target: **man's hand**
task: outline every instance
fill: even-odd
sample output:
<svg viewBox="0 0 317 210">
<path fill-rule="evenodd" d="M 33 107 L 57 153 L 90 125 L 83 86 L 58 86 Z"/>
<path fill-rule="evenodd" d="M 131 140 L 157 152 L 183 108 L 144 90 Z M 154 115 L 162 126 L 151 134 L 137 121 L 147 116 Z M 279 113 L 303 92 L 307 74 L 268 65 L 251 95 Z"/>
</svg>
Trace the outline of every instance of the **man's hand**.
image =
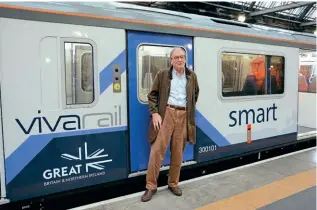
<svg viewBox="0 0 317 210">
<path fill-rule="evenodd" d="M 153 113 L 155 114 L 152 114 L 153 125 L 154 125 L 155 130 L 159 130 L 161 126 L 162 121 L 161 116 L 157 113 Z"/>
</svg>

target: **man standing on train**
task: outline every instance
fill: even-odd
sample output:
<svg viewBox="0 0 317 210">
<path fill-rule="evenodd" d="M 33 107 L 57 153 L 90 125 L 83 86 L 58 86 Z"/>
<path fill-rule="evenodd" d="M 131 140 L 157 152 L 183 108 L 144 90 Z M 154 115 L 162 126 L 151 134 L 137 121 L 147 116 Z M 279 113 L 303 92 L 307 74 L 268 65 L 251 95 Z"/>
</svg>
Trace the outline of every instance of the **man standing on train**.
<svg viewBox="0 0 317 210">
<path fill-rule="evenodd" d="M 152 116 L 149 129 L 149 140 L 151 144 L 151 149 L 146 179 L 146 190 L 141 199 L 144 202 L 151 200 L 152 196 L 157 192 L 157 180 L 162 162 L 164 159 L 168 145 L 172 135 L 171 146 L 171 160 L 168 181 L 168 189 L 177 196 L 181 196 L 182 192 L 178 185 L 183 155 L 187 140 L 192 144 L 196 144 L 196 133 L 195 108 L 199 93 L 199 88 L 196 74 L 186 67 L 186 53 L 183 48 L 175 47 L 170 54 L 171 68 L 159 71 L 155 77 L 150 93 L 148 95 L 149 109 Z"/>
</svg>

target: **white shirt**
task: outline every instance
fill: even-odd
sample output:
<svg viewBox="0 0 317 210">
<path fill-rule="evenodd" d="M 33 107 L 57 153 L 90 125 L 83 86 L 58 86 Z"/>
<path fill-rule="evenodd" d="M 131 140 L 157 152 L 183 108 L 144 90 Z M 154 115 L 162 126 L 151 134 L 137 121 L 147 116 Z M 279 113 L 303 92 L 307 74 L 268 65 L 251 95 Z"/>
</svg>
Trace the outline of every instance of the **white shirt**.
<svg viewBox="0 0 317 210">
<path fill-rule="evenodd" d="M 172 71 L 172 78 L 171 83 L 170 94 L 168 100 L 168 104 L 177 106 L 186 107 L 187 102 L 186 98 L 187 98 L 186 90 L 187 78 L 186 80 L 185 70 L 181 76 L 179 76 L 175 70 L 174 68 Z"/>
</svg>

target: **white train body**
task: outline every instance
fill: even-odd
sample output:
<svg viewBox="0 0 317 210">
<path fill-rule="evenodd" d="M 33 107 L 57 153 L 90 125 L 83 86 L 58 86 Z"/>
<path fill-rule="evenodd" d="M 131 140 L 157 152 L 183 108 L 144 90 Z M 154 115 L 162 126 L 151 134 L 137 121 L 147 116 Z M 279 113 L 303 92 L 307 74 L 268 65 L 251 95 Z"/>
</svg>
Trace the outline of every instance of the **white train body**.
<svg viewBox="0 0 317 210">
<path fill-rule="evenodd" d="M 183 46 L 187 53 L 187 65 L 196 72 L 200 88 L 200 94 L 196 109 L 197 135 L 197 144 L 193 146 L 188 145 L 184 154 L 184 164 L 193 164 L 264 149 L 273 146 L 297 141 L 298 105 L 298 80 L 299 48 L 315 49 L 315 37 L 235 26 L 212 22 L 206 17 L 164 11 L 121 4 L 103 4 L 108 10 L 76 4 L 32 3 L 0 5 L 0 67 L 2 126 L 1 149 L 1 196 L 10 200 L 19 200 L 117 180 L 139 175 L 146 172 L 149 153 L 149 146 L 146 140 L 149 117 L 146 95 L 152 79 L 158 70 L 169 65 L 168 53 L 173 46 Z M 169 151 L 163 165 L 169 166 Z M 131 20 L 131 10 L 135 16 Z M 153 11 L 150 15 L 146 10 Z M 21 14 L 15 10 L 22 10 Z"/>
<path fill-rule="evenodd" d="M 241 143 L 247 141 L 246 131 L 248 124 L 252 124 L 251 132 L 252 134 L 252 140 L 264 139 L 274 136 L 278 136 L 297 132 L 297 104 L 298 90 L 296 85 L 298 78 L 293 72 L 297 70 L 298 63 L 298 59 L 289 59 L 298 54 L 298 50 L 293 48 L 261 45 L 260 44 L 237 42 L 225 40 L 217 40 L 205 38 L 197 38 L 194 40 L 195 54 L 195 66 L 201 90 L 200 99 L 197 104 L 197 108 L 206 119 L 232 144 Z M 283 56 L 285 59 L 285 79 L 285 89 L 283 94 L 273 95 L 265 95 L 257 96 L 256 100 L 251 96 L 223 97 L 221 91 L 221 83 L 216 81 L 221 81 L 221 57 L 223 52 L 230 52 L 239 53 Z M 245 60 L 240 64 L 242 69 L 250 69 L 250 60 Z"/>
</svg>

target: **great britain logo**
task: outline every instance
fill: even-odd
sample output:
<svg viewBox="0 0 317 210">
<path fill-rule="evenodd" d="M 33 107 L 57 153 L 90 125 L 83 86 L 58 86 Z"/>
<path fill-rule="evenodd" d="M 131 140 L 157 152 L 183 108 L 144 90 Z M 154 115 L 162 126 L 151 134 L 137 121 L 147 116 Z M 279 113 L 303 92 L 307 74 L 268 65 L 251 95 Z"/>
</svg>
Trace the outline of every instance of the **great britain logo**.
<svg viewBox="0 0 317 210">
<path fill-rule="evenodd" d="M 83 160 L 87 161 L 88 160 L 93 160 L 97 159 L 100 160 L 100 159 L 108 157 L 108 154 L 100 154 L 104 152 L 104 149 L 98 149 L 94 151 L 89 154 L 87 146 L 87 142 L 85 142 L 84 145 L 84 157 L 82 157 L 82 148 L 80 147 L 78 147 L 78 156 L 70 155 L 72 154 L 67 154 L 65 153 L 60 156 L 63 158 L 69 160 L 81 161 Z M 109 160 L 96 161 L 88 163 L 85 164 L 85 168 L 87 173 L 89 172 L 89 168 L 94 168 L 99 170 L 103 170 L 104 168 L 104 166 L 100 164 L 108 162 L 112 162 L 112 159 L 107 159 Z"/>
<path fill-rule="evenodd" d="M 49 169 L 45 170 L 43 173 L 43 178 L 47 180 L 51 180 L 53 179 L 60 178 L 69 177 L 73 175 L 79 175 L 83 173 L 81 172 L 84 172 L 83 168 L 85 168 L 85 173 L 90 173 L 94 171 L 94 169 L 99 170 L 104 170 L 105 166 L 104 163 L 109 163 L 113 161 L 112 159 L 108 158 L 108 154 L 102 154 L 104 153 L 104 149 L 100 148 L 95 150 L 91 150 L 89 151 L 87 142 L 85 142 L 83 146 L 84 146 L 84 151 L 82 150 L 82 146 L 77 147 L 78 153 L 74 154 L 63 153 L 60 157 L 67 160 L 71 163 L 74 163 L 71 165 L 67 164 L 67 166 Z"/>
</svg>

